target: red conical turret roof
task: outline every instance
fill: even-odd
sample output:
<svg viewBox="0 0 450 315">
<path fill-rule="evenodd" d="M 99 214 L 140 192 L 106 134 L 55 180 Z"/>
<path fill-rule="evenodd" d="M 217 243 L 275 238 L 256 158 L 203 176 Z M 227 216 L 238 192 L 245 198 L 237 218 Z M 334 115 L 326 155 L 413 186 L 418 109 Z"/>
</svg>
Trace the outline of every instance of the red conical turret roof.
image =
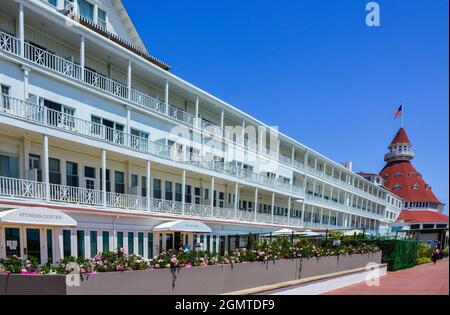
<svg viewBox="0 0 450 315">
<path fill-rule="evenodd" d="M 400 128 L 400 130 L 399 130 L 391 143 L 391 147 L 392 146 L 400 144 L 407 144 L 411 145 L 411 143 L 408 137 L 404 128 Z"/>
</svg>

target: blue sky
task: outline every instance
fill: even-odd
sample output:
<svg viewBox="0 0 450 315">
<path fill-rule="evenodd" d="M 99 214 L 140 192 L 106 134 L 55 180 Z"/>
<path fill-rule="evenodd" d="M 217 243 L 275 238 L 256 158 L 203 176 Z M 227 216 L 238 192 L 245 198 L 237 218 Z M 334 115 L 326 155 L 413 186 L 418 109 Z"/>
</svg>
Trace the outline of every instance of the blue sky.
<svg viewBox="0 0 450 315">
<path fill-rule="evenodd" d="M 367 0 L 248 0 L 144 1 L 122 0 L 151 54 L 171 64 L 175 74 L 272 126 L 279 126 L 281 131 L 336 161 L 352 160 L 356 171 L 380 171 L 384 165 L 383 157 L 391 140 L 400 126 L 400 122 L 393 119 L 393 113 L 401 101 L 405 101 L 405 127 L 413 143 L 416 156 L 414 163 L 442 201 L 448 205 L 449 177 L 449 127 L 448 0 L 389 0 L 377 1 L 381 8 L 381 28 L 368 28 L 365 23 Z"/>
</svg>

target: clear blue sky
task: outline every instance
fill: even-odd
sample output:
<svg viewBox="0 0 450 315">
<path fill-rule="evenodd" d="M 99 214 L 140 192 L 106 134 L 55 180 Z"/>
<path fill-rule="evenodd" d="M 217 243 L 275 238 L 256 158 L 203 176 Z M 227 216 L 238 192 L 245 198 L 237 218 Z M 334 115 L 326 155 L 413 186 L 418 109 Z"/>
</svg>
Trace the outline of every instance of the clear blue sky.
<svg viewBox="0 0 450 315">
<path fill-rule="evenodd" d="M 449 179 L 449 125 L 448 0 L 378 0 L 381 8 L 381 28 L 368 28 L 365 23 L 367 0 L 247 0 L 145 1 L 123 0 L 128 11 L 150 52 L 173 66 L 175 74 L 269 124 L 336 161 L 353 160 L 355 171 L 380 171 L 384 165 L 383 157 L 391 140 L 400 126 L 400 122 L 393 119 L 393 113 L 403 99 L 406 103 L 405 114 L 405 127 L 413 143 L 416 156 L 414 163 L 442 201 L 448 205 Z"/>
</svg>

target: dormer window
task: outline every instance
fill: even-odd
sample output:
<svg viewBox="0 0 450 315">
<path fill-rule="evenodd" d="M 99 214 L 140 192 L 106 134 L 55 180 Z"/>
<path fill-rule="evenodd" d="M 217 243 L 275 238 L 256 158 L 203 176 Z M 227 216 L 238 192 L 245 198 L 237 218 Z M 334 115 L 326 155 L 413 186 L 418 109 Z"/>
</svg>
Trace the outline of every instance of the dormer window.
<svg viewBox="0 0 450 315">
<path fill-rule="evenodd" d="M 386 175 L 385 173 L 383 177 L 386 181 L 389 177 L 389 174 L 386 173 Z"/>
<path fill-rule="evenodd" d="M 88 20 L 93 22 L 94 20 L 94 5 L 90 3 L 85 0 L 78 0 L 79 12 L 80 15 Z"/>
<path fill-rule="evenodd" d="M 408 177 L 413 177 L 414 175 L 411 171 L 408 175 Z"/>
<path fill-rule="evenodd" d="M 394 187 L 394 190 L 399 190 L 403 187 L 399 184 L 396 184 Z"/>
<path fill-rule="evenodd" d="M 415 190 L 418 190 L 420 187 L 421 186 L 417 183 L 416 183 L 411 187 Z"/>
<path fill-rule="evenodd" d="M 395 174 L 395 177 L 398 178 L 402 176 L 403 175 L 399 172 Z"/>
<path fill-rule="evenodd" d="M 107 30 L 106 13 L 104 10 L 98 9 L 98 11 L 97 24 L 104 29 Z"/>
</svg>

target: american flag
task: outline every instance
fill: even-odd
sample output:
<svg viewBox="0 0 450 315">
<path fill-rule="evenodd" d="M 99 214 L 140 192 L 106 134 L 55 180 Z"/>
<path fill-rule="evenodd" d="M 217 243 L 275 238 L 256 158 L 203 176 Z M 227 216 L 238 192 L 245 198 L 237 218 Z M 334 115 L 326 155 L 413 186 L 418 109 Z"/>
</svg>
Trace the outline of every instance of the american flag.
<svg viewBox="0 0 450 315">
<path fill-rule="evenodd" d="M 398 119 L 402 117 L 403 109 L 403 105 L 402 105 L 395 111 L 394 115 L 394 119 Z"/>
</svg>

